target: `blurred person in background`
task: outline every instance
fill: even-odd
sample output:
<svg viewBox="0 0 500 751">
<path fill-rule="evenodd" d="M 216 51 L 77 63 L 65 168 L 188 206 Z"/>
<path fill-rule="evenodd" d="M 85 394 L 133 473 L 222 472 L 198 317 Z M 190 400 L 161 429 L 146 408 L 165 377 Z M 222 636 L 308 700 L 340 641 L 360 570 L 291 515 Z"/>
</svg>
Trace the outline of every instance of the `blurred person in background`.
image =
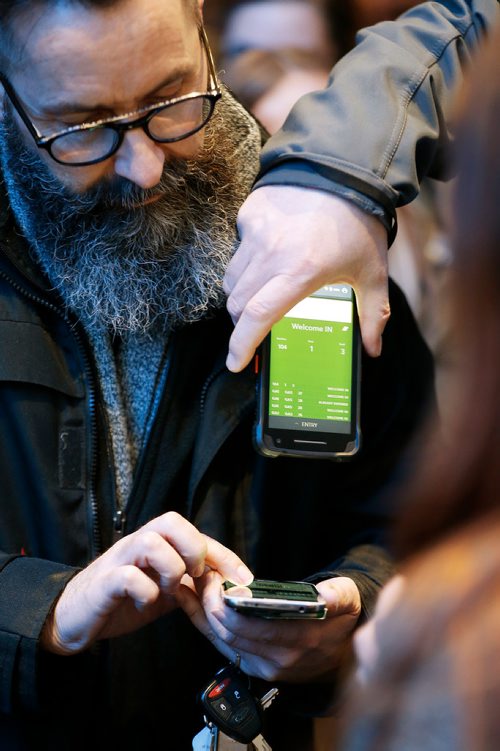
<svg viewBox="0 0 500 751">
<path fill-rule="evenodd" d="M 220 62 L 223 68 L 231 65 L 234 59 L 243 52 L 254 49 L 272 49 L 295 48 L 314 53 L 319 58 L 330 68 L 337 57 L 324 2 L 324 0 L 240 0 L 225 2 L 221 1 L 218 8 L 218 21 L 220 32 Z"/>
<path fill-rule="evenodd" d="M 269 133 L 273 133 L 281 127 L 292 106 L 303 94 L 325 87 L 330 70 L 337 57 L 333 37 L 331 33 L 325 0 L 241 0 L 226 5 L 225 14 L 223 1 L 219 8 L 222 79 L 231 91 L 264 126 Z"/>
<path fill-rule="evenodd" d="M 491 751 L 499 747 L 500 727 L 498 708 L 500 701 L 500 512 L 498 502 L 500 486 L 500 216 L 497 203 L 500 190 L 500 148 L 497 136 L 500 113 L 500 26 L 479 56 L 460 102 L 455 152 L 459 178 L 453 193 L 450 229 L 452 257 L 450 276 L 450 307 L 456 368 L 450 375 L 449 392 L 455 408 L 447 414 L 450 425 L 445 438 L 432 425 L 422 440 L 423 447 L 414 482 L 405 494 L 407 508 L 395 531 L 396 550 L 403 561 L 402 574 L 387 585 L 380 598 L 375 618 L 357 635 L 358 686 L 351 704 L 343 751 L 417 751 Z"/>
<path fill-rule="evenodd" d="M 500 631 L 498 627 L 500 620 L 500 514 L 495 511 L 447 537 L 429 551 L 412 559 L 404 566 L 404 579 L 393 580 L 382 593 L 373 622 L 360 631 L 356 644 L 361 666 L 358 672 L 356 700 L 349 710 L 349 728 L 335 748 L 341 751 L 477 751 L 493 751 L 498 748 L 500 725 L 498 709 L 500 698 Z"/>
<path fill-rule="evenodd" d="M 374 2 L 370 0 L 325 0 L 325 11 L 330 23 L 331 33 L 336 42 L 339 57 L 350 51 L 355 45 L 355 38 L 358 31 L 363 28 L 371 26 L 382 21 L 394 20 L 408 9 L 418 4 L 420 0 L 378 0 Z"/>
<path fill-rule="evenodd" d="M 328 81 L 329 69 L 314 53 L 296 48 L 285 48 L 273 50 L 255 49 L 244 52 L 237 56 L 227 70 L 224 80 L 236 97 L 259 121 L 269 133 L 274 133 L 282 126 L 293 104 L 304 94 L 324 87 Z"/>
</svg>

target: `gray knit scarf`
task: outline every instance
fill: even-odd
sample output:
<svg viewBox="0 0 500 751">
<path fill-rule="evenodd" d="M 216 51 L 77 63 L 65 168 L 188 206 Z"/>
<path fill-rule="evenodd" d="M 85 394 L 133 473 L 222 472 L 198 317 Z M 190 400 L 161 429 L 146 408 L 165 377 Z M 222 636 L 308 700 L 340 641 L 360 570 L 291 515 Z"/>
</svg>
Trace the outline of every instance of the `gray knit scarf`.
<svg viewBox="0 0 500 751">
<path fill-rule="evenodd" d="M 69 310 L 79 318 L 91 341 L 109 426 L 114 457 L 118 504 L 124 507 L 130 494 L 137 460 L 147 438 L 165 375 L 166 349 L 170 330 L 203 318 L 224 304 L 222 285 L 223 273 L 236 245 L 236 215 L 256 176 L 262 136 L 253 118 L 225 91 L 206 130 L 205 146 L 199 160 L 166 166 L 162 200 L 138 210 L 133 209 L 149 192 L 122 185 L 90 191 L 88 196 L 70 195 L 49 172 L 37 154 L 23 146 L 15 125 L 7 115 L 0 129 L 0 163 L 15 218 L 52 286 L 59 291 Z"/>
</svg>

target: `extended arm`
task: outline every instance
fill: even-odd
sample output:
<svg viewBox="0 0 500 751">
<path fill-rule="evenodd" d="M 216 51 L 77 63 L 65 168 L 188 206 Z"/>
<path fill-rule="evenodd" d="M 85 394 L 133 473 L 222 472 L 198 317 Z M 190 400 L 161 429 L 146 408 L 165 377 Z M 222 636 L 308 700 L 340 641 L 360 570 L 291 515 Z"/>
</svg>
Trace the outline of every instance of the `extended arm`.
<svg viewBox="0 0 500 751">
<path fill-rule="evenodd" d="M 272 325 L 292 305 L 323 284 L 343 280 L 356 288 L 364 344 L 369 354 L 378 355 L 381 345 L 380 338 L 388 317 L 386 239 L 379 231 L 384 226 L 390 238 L 394 233 L 396 207 L 411 201 L 418 193 L 420 181 L 426 175 L 443 176 L 446 152 L 450 139 L 453 99 L 471 56 L 486 30 L 500 18 L 498 0 L 450 0 L 442 3 L 422 3 L 396 21 L 383 23 L 359 33 L 357 47 L 334 67 L 327 89 L 303 97 L 294 107 L 282 130 L 270 139 L 263 152 L 260 178 L 241 210 L 238 224 L 242 243 L 227 271 L 225 289 L 229 295 L 228 309 L 237 324 L 230 343 L 228 365 L 233 370 L 240 370 L 250 359 L 256 347 Z"/>
</svg>

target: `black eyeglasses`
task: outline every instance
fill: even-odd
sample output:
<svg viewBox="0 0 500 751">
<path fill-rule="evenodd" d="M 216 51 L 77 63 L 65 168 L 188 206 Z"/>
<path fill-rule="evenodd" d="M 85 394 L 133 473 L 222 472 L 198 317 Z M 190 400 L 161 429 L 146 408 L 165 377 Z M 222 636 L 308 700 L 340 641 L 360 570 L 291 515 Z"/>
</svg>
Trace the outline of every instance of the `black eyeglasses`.
<svg viewBox="0 0 500 751">
<path fill-rule="evenodd" d="M 213 58 L 204 29 L 200 27 L 200 39 L 208 59 L 208 72 L 207 93 L 193 92 L 186 95 L 141 108 L 134 112 L 69 127 L 49 136 L 43 136 L 25 112 L 13 88 L 5 76 L 0 73 L 0 80 L 12 104 L 23 121 L 38 147 L 47 150 L 51 157 L 60 164 L 72 166 L 86 166 L 98 163 L 112 156 L 121 146 L 126 131 L 141 127 L 151 140 L 160 143 L 173 143 L 187 138 L 202 129 L 212 117 L 215 105 L 222 95 L 218 85 Z"/>
</svg>

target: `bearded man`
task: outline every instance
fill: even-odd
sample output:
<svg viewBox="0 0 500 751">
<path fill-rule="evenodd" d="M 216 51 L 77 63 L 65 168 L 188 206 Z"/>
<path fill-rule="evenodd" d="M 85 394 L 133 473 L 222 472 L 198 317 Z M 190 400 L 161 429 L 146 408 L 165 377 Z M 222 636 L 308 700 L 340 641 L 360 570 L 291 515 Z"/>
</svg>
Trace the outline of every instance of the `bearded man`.
<svg viewBox="0 0 500 751">
<path fill-rule="evenodd" d="M 281 719 L 298 708 L 303 714 L 314 685 L 333 688 L 357 622 L 371 611 L 378 590 L 392 572 L 383 544 L 389 510 L 380 501 L 418 420 L 432 377 L 432 363 L 401 295 L 396 291 L 382 359 L 367 364 L 363 397 L 364 448 L 352 465 L 273 460 L 257 456 L 252 447 L 254 380 L 250 368 L 236 376 L 223 365 L 232 324 L 224 308 L 221 279 L 236 244 L 235 218 L 258 170 L 262 133 L 258 125 L 219 84 L 201 21 L 202 0 L 0 0 L 1 127 L 0 380 L 0 747 L 8 749 L 137 749 L 159 737 L 168 749 L 190 749 L 192 736 L 204 725 L 196 695 L 217 668 L 238 654 L 244 671 L 258 680 L 283 683 L 274 714 L 273 748 L 308 748 L 308 722 Z M 223 609 L 221 580 L 249 583 L 253 573 L 283 579 L 312 578 L 328 603 L 328 618 L 320 623 L 264 623 Z"/>
</svg>

